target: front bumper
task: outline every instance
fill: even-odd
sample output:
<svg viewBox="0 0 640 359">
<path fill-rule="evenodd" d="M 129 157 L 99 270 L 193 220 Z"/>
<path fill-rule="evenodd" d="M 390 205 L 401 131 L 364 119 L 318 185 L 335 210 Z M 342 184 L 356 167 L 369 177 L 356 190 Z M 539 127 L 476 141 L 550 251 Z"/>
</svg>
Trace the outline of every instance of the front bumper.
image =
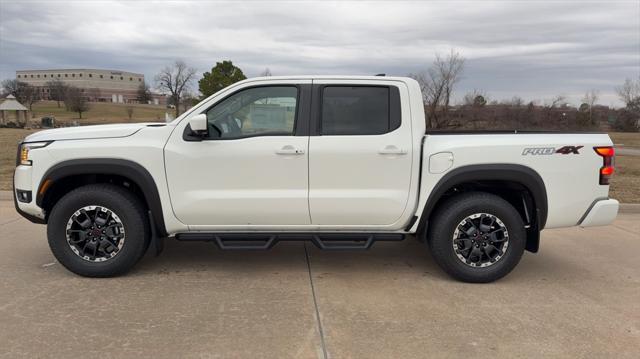
<svg viewBox="0 0 640 359">
<path fill-rule="evenodd" d="M 31 174 L 32 168 L 29 166 L 17 166 L 14 173 L 13 186 L 13 198 L 16 211 L 25 218 L 34 223 L 38 223 L 42 224 L 46 223 L 46 216 L 44 210 L 36 204 L 36 200 L 35 191 L 32 185 L 32 178 Z M 23 202 L 18 200 L 17 195 L 17 190 L 30 192 L 31 194 L 29 202 Z"/>
<path fill-rule="evenodd" d="M 616 218 L 619 208 L 619 202 L 614 199 L 602 199 L 594 202 L 589 210 L 585 214 L 579 224 L 580 227 L 605 226 L 612 223 Z"/>
</svg>

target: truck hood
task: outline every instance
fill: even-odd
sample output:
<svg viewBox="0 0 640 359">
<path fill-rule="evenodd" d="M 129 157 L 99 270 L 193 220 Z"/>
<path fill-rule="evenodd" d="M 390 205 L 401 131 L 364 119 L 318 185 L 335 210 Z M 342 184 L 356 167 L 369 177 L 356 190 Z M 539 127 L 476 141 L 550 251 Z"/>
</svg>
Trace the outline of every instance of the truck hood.
<svg viewBox="0 0 640 359">
<path fill-rule="evenodd" d="M 126 137 L 131 135 L 143 128 L 149 126 L 162 126 L 166 123 L 134 123 L 132 124 L 117 124 L 99 125 L 72 127 L 52 129 L 40 131 L 32 134 L 25 138 L 24 142 L 50 141 L 65 140 L 92 139 Z"/>
</svg>

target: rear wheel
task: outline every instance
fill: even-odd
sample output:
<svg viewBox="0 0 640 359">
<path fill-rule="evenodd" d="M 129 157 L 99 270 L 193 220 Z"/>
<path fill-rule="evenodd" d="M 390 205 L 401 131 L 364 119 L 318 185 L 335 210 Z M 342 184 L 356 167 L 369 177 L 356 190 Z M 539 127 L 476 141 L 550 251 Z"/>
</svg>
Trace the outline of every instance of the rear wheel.
<svg viewBox="0 0 640 359">
<path fill-rule="evenodd" d="M 488 193 L 474 192 L 455 196 L 442 205 L 431 221 L 427 240 L 434 259 L 445 272 L 457 279 L 467 282 L 485 283 L 497 280 L 508 274 L 517 265 L 524 251 L 526 239 L 524 224 L 518 212 L 510 203 L 499 197 Z"/>
<path fill-rule="evenodd" d="M 145 212 L 141 203 L 134 195 L 123 188 L 108 184 L 96 184 L 81 187 L 70 192 L 58 201 L 52 210 L 48 222 L 47 232 L 49 245 L 56 259 L 69 270 L 79 275 L 91 277 L 110 277 L 125 273 L 143 256 L 149 243 L 149 232 Z"/>
</svg>

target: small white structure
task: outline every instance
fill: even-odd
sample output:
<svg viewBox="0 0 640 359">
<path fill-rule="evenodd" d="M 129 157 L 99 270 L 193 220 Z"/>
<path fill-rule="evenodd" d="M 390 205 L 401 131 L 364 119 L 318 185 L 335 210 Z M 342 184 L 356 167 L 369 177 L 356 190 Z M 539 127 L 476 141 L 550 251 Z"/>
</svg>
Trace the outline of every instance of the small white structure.
<svg viewBox="0 0 640 359">
<path fill-rule="evenodd" d="M 4 101 L 0 105 L 0 124 L 5 124 L 9 122 L 9 118 L 6 114 L 7 111 L 15 111 L 15 120 L 17 125 L 26 124 L 28 117 L 28 108 L 27 108 L 16 100 L 16 98 L 12 95 L 8 95 Z"/>
</svg>

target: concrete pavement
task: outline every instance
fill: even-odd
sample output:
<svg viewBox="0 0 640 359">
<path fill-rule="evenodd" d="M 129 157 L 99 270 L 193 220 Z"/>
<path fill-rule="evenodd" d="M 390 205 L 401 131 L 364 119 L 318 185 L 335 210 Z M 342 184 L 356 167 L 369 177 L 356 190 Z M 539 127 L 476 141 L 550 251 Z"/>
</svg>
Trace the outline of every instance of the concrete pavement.
<svg viewBox="0 0 640 359">
<path fill-rule="evenodd" d="M 497 283 L 481 285 L 464 284 L 449 279 L 437 267 L 421 244 L 411 239 L 397 243 L 379 243 L 366 252 L 323 252 L 302 243 L 281 243 L 269 252 L 224 252 L 207 243 L 181 243 L 170 241 L 161 257 L 148 256 L 127 276 L 109 279 L 88 279 L 75 276 L 56 263 L 47 246 L 44 226 L 30 224 L 15 213 L 12 202 L 0 200 L 0 357 L 66 357 L 95 356 L 121 358 L 142 357 L 171 358 L 265 357 L 282 358 L 339 358 L 538 357 L 640 357 L 640 214 L 621 214 L 613 226 L 585 229 L 544 230 L 540 254 L 527 254 L 512 274 Z"/>
</svg>

